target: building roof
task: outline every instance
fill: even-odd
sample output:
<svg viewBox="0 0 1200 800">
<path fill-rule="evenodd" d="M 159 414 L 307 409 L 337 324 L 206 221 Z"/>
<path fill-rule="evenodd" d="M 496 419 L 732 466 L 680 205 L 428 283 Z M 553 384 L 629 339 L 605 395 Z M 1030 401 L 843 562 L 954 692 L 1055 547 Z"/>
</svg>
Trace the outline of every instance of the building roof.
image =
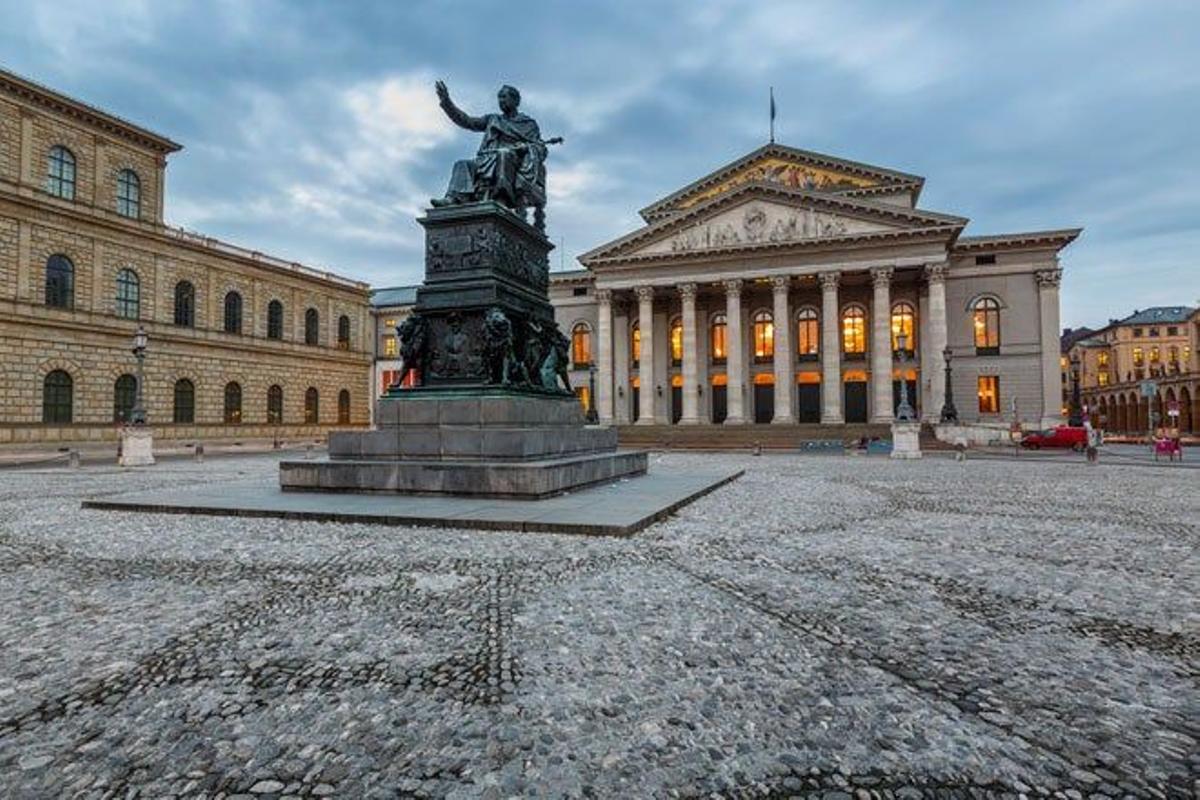
<svg viewBox="0 0 1200 800">
<path fill-rule="evenodd" d="M 1082 232 L 1082 228 L 1063 229 L 986 235 L 959 236 L 953 247 L 955 252 L 988 250 L 1011 249 L 1031 246 L 1040 247 L 1049 245 L 1061 249 L 1076 239 Z"/>
<path fill-rule="evenodd" d="M 1129 316 L 1121 320 L 1119 324 L 1123 325 L 1136 324 L 1178 323 L 1186 322 L 1195 309 L 1187 306 L 1171 306 L 1169 307 L 1153 307 L 1143 310 L 1136 310 Z"/>
<path fill-rule="evenodd" d="M 549 276 L 550 282 L 564 282 L 585 280 L 589 280 L 593 278 L 593 272 L 589 269 L 573 269 L 550 272 Z"/>
<path fill-rule="evenodd" d="M 372 290 L 370 296 L 370 304 L 374 307 L 387 307 L 409 305 L 415 304 L 418 285 L 409 285 L 376 289 Z"/>
<path fill-rule="evenodd" d="M 1071 347 L 1096 334 L 1098 331 L 1085 326 L 1077 328 L 1065 328 L 1060 337 L 1060 352 L 1067 353 Z"/>
</svg>

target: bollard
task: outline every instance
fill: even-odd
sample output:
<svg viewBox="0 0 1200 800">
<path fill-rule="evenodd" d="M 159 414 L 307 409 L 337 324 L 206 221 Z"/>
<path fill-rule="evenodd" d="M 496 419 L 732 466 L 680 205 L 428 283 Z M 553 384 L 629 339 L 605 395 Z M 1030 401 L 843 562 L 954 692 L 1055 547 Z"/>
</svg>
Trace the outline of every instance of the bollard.
<svg viewBox="0 0 1200 800">
<path fill-rule="evenodd" d="M 306 445 L 305 458 L 307 460 L 313 459 L 313 446 L 311 443 Z"/>
<path fill-rule="evenodd" d="M 752 451 L 752 455 L 757 456 L 761 456 L 762 452 L 762 448 L 760 442 L 755 442 Z"/>
<path fill-rule="evenodd" d="M 81 463 L 80 451 L 73 449 L 68 452 L 68 463 L 70 468 L 76 469 L 80 467 Z"/>
<path fill-rule="evenodd" d="M 955 461 L 964 461 L 966 458 L 966 447 L 963 443 L 959 443 L 955 445 L 956 452 L 955 457 Z"/>
<path fill-rule="evenodd" d="M 197 462 L 204 462 L 204 448 L 202 444 L 196 444 L 194 450 L 194 460 Z"/>
</svg>

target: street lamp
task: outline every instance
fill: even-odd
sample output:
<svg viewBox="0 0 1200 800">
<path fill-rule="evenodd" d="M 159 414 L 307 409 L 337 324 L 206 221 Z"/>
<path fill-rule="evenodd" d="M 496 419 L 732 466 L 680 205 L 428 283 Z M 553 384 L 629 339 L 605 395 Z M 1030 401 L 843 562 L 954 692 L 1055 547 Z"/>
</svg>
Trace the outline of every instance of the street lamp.
<svg viewBox="0 0 1200 800">
<path fill-rule="evenodd" d="M 596 408 L 596 389 L 595 378 L 597 370 L 596 363 L 592 360 L 589 364 L 589 383 L 588 406 L 585 419 L 588 424 L 598 424 L 598 414 Z"/>
<path fill-rule="evenodd" d="M 907 362 L 907 335 L 903 332 L 899 332 L 896 337 L 899 354 L 900 372 L 900 398 L 896 413 L 896 420 L 909 423 L 915 419 L 915 411 L 909 402 L 905 367 Z"/>
<path fill-rule="evenodd" d="M 957 411 L 954 405 L 952 389 L 951 372 L 951 368 L 952 350 L 948 345 L 942 352 L 945 364 L 945 373 L 944 402 L 940 414 L 940 421 L 944 423 L 958 423 L 958 418 Z"/>
<path fill-rule="evenodd" d="M 130 415 L 131 424 L 140 426 L 146 424 L 147 418 L 143 397 L 143 365 L 148 338 L 143 326 L 139 325 L 134 335 L 132 351 L 137 361 L 137 368 L 135 398 L 135 402 Z"/>
<path fill-rule="evenodd" d="M 1083 425 L 1081 401 L 1080 396 L 1080 358 L 1077 352 L 1071 355 L 1070 360 L 1072 371 L 1072 386 L 1071 405 L 1069 410 L 1068 425 L 1074 427 L 1079 427 Z"/>
</svg>

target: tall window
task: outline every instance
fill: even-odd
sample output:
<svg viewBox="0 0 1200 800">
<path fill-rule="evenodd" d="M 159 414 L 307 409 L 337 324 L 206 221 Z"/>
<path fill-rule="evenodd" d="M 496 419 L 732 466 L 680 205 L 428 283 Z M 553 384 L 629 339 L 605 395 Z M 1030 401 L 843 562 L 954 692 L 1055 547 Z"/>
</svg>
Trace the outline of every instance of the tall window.
<svg viewBox="0 0 1200 800">
<path fill-rule="evenodd" d="M 767 361 L 772 359 L 774 351 L 774 337 L 773 318 L 771 313 L 764 310 L 755 313 L 753 319 L 754 356 L 756 361 Z"/>
<path fill-rule="evenodd" d="M 979 412 L 991 414 L 999 413 L 999 377 L 992 375 L 980 375 L 977 384 L 978 404 Z"/>
<path fill-rule="evenodd" d="M 977 355 L 999 355 L 1000 329 L 999 303 L 995 298 L 986 297 L 980 299 L 975 303 L 973 317 L 975 346 Z"/>
<path fill-rule="evenodd" d="M 282 339 L 283 333 L 283 306 L 281 302 L 277 300 L 273 300 L 268 304 L 267 335 L 268 339 Z"/>
<path fill-rule="evenodd" d="M 899 337 L 902 333 L 906 338 L 905 352 L 907 356 L 911 358 L 916 348 L 915 331 L 915 309 L 909 302 L 901 302 L 892 307 L 891 323 L 892 347 L 893 352 L 899 352 Z"/>
<path fill-rule="evenodd" d="M 176 326 L 193 327 L 195 323 L 195 291 L 193 285 L 187 281 L 181 281 L 175 286 L 174 299 L 175 303 L 174 312 L 174 322 Z"/>
<path fill-rule="evenodd" d="M 314 387 L 309 387 L 305 393 L 304 412 L 304 418 L 305 424 L 317 424 L 319 419 L 319 395 L 318 390 Z"/>
<path fill-rule="evenodd" d="M 55 370 L 45 376 L 43 384 L 43 423 L 71 423 L 73 416 L 73 379 L 67 372 L 60 370 Z"/>
<path fill-rule="evenodd" d="M 224 422 L 230 424 L 237 424 L 242 422 L 242 390 L 240 385 L 236 382 L 230 382 L 225 386 L 224 393 Z"/>
<path fill-rule="evenodd" d="M 117 213 L 123 216 L 136 219 L 140 217 L 140 180 L 135 172 L 130 169 L 124 169 L 119 172 L 117 179 Z"/>
<path fill-rule="evenodd" d="M 591 363 L 591 332 L 587 323 L 579 322 L 572 327 L 571 344 L 572 362 L 577 367 L 584 367 Z"/>
<path fill-rule="evenodd" d="M 386 358 L 396 358 L 398 355 L 398 347 L 397 336 L 388 334 L 383 337 L 383 353 Z"/>
<path fill-rule="evenodd" d="M 173 411 L 173 422 L 178 423 L 193 423 L 195 415 L 195 392 L 194 385 L 189 379 L 178 379 L 174 386 Z"/>
<path fill-rule="evenodd" d="M 140 283 L 138 275 L 132 269 L 121 269 L 118 273 L 116 279 L 116 299 L 115 308 L 117 316 L 128 319 L 138 319 L 140 315 Z"/>
<path fill-rule="evenodd" d="M 70 259 L 62 254 L 51 255 L 47 262 L 45 281 L 45 301 L 47 306 L 68 309 L 73 308 L 74 277 L 74 266 Z"/>
<path fill-rule="evenodd" d="M 843 352 L 849 357 L 862 357 L 866 349 L 866 317 L 864 309 L 858 306 L 849 306 L 844 311 L 842 317 Z"/>
<path fill-rule="evenodd" d="M 133 375 L 125 374 L 117 378 L 114 385 L 114 405 L 113 418 L 114 422 L 126 422 L 130 420 L 132 410 L 136 401 L 136 379 Z"/>
<path fill-rule="evenodd" d="M 49 194 L 64 199 L 71 200 L 75 199 L 76 173 L 76 160 L 73 154 L 65 147 L 56 145 L 50 149 L 48 155 L 46 189 Z"/>
<path fill-rule="evenodd" d="M 305 344 L 314 346 L 319 344 L 319 315 L 316 309 L 310 308 L 305 311 Z"/>
<path fill-rule="evenodd" d="M 681 319 L 676 319 L 671 322 L 669 333 L 670 355 L 673 367 L 681 365 L 683 357 L 683 327 Z"/>
<path fill-rule="evenodd" d="M 240 334 L 242 330 L 242 317 L 243 303 L 241 295 L 235 291 L 229 291 L 225 297 L 224 304 L 224 329 L 226 333 Z"/>
<path fill-rule="evenodd" d="M 267 397 L 267 420 L 269 424 L 281 424 L 283 420 L 283 391 L 281 387 L 277 385 L 273 385 L 269 387 Z"/>
<path fill-rule="evenodd" d="M 819 319 L 817 311 L 812 308 L 805 308 L 798 313 L 798 328 L 797 332 L 798 352 L 800 359 L 810 361 L 817 360 L 819 356 Z"/>
<path fill-rule="evenodd" d="M 716 314 L 712 319 L 710 333 L 712 359 L 714 363 L 724 363 L 727 357 L 727 337 L 726 339 L 727 327 L 726 316 L 723 314 Z"/>
<path fill-rule="evenodd" d="M 337 331 L 337 349 L 350 350 L 350 333 L 351 329 L 350 318 L 345 315 L 341 315 L 338 320 Z"/>
<path fill-rule="evenodd" d="M 1161 360 L 1160 349 L 1157 345 L 1150 348 L 1149 361 L 1152 366 L 1158 366 Z"/>
<path fill-rule="evenodd" d="M 351 403 L 350 392 L 344 389 L 339 392 L 338 399 L 338 424 L 346 425 L 351 423 Z"/>
<path fill-rule="evenodd" d="M 1098 355 L 1098 367 L 1102 369 L 1108 369 L 1109 365 L 1109 356 L 1108 352 L 1100 352 Z"/>
<path fill-rule="evenodd" d="M 641 349 L 641 344 L 640 323 L 634 323 L 631 332 L 631 358 L 633 367 L 638 368 L 640 363 Z"/>
<path fill-rule="evenodd" d="M 1133 362 L 1133 366 L 1141 368 L 1144 364 L 1144 351 L 1142 347 L 1134 347 L 1132 352 Z"/>
</svg>

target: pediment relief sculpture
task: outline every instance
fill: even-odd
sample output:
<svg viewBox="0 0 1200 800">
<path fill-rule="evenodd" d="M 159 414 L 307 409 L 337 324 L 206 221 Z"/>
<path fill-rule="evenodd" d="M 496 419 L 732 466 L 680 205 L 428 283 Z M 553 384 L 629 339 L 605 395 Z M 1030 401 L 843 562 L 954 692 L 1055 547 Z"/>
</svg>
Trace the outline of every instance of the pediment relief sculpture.
<svg viewBox="0 0 1200 800">
<path fill-rule="evenodd" d="M 678 203 L 678 208 L 685 209 L 747 183 L 760 182 L 813 191 L 825 191 L 863 188 L 878 185 L 878 182 L 825 169 L 795 163 L 779 158 L 769 158 L 749 166 L 719 185 L 685 199 Z"/>
</svg>

